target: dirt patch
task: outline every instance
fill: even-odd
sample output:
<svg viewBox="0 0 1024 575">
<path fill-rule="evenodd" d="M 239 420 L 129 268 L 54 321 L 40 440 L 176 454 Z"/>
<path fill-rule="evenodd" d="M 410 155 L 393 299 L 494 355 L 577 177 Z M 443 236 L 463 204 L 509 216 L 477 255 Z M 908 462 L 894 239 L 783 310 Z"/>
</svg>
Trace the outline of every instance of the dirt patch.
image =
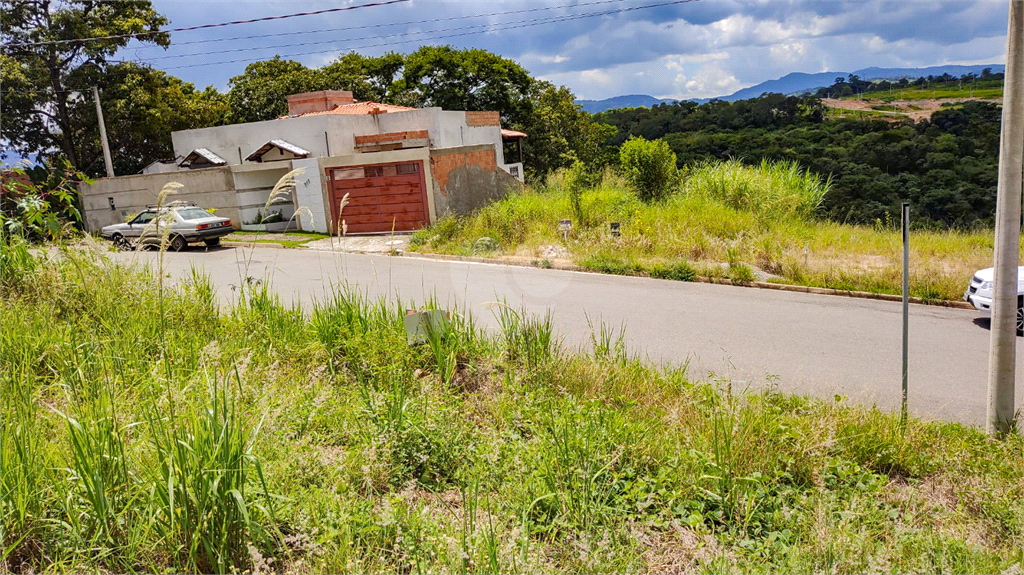
<svg viewBox="0 0 1024 575">
<path fill-rule="evenodd" d="M 653 574 L 686 574 L 699 572 L 701 567 L 723 554 L 723 550 L 713 535 L 699 535 L 677 524 L 673 524 L 668 531 L 655 530 L 649 527 L 634 525 L 632 529 L 635 540 L 645 548 L 642 557 L 647 566 L 647 572 Z"/>
<path fill-rule="evenodd" d="M 966 97 L 961 98 L 926 99 L 916 100 L 894 100 L 889 102 L 873 99 L 846 99 L 825 98 L 821 99 L 822 104 L 828 108 L 844 110 L 876 113 L 885 116 L 892 120 L 909 119 L 916 121 L 930 118 L 934 112 L 942 109 L 943 104 L 953 104 L 971 101 L 985 101 L 998 103 L 998 100 L 980 98 Z M 883 107 L 892 108 L 880 110 L 874 107 Z"/>
</svg>

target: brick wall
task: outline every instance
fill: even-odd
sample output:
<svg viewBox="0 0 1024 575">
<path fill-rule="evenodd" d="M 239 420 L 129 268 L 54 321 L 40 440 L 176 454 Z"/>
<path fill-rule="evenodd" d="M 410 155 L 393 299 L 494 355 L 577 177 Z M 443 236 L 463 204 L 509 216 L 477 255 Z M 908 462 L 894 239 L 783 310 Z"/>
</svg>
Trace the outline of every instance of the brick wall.
<svg viewBox="0 0 1024 575">
<path fill-rule="evenodd" d="M 430 159 L 432 175 L 438 190 L 441 194 L 448 195 L 449 174 L 459 168 L 473 166 L 492 171 L 497 169 L 494 150 L 490 149 L 466 153 L 432 154 Z"/>
<path fill-rule="evenodd" d="M 355 136 L 355 146 L 377 144 L 385 142 L 396 142 L 413 139 L 427 139 L 429 135 L 427 130 L 418 130 L 414 131 L 392 132 L 389 133 Z"/>
<path fill-rule="evenodd" d="M 472 127 L 485 126 L 500 126 L 500 114 L 496 111 L 466 111 L 466 117 L 467 125 Z"/>
</svg>

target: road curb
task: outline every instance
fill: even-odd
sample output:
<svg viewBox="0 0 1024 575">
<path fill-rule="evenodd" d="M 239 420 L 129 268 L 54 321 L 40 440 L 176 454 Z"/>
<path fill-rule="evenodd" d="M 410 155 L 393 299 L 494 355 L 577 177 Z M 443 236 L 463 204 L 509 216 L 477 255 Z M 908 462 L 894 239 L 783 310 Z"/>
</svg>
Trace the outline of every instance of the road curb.
<svg viewBox="0 0 1024 575">
<path fill-rule="evenodd" d="M 724 278 L 715 278 L 699 275 L 693 282 L 745 287 L 821 295 L 838 296 L 896 302 L 902 302 L 902 296 L 898 295 L 793 285 L 787 284 L 754 281 L 750 282 L 740 282 Z M 457 261 L 526 267 L 538 269 L 553 269 L 600 274 L 602 273 L 573 264 L 561 264 L 552 262 L 549 268 L 536 265 L 525 261 L 506 258 L 490 258 L 429 253 L 405 252 L 402 256 L 445 261 Z M 945 300 L 924 300 L 918 297 L 911 297 L 909 301 L 914 304 L 936 306 L 956 309 L 975 310 L 974 306 L 968 302 Z M 630 274 L 634 277 L 651 277 L 646 275 Z"/>
<path fill-rule="evenodd" d="M 286 246 L 275 242 L 243 242 L 226 240 L 222 240 L 220 243 L 226 247 L 243 247 L 258 248 L 267 247 L 275 249 L 291 249 Z"/>
</svg>

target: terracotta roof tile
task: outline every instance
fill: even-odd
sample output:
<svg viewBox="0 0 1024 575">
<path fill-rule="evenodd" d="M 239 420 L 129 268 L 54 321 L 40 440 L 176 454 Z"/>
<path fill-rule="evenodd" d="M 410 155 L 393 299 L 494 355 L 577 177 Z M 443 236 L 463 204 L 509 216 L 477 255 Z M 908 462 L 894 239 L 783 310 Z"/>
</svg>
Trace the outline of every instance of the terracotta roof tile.
<svg viewBox="0 0 1024 575">
<path fill-rule="evenodd" d="M 340 105 L 330 110 L 317 112 L 310 112 L 289 117 L 300 117 L 331 114 L 358 115 L 377 113 L 397 112 L 414 110 L 416 108 L 374 102 L 370 101 L 358 102 L 351 104 Z"/>
</svg>

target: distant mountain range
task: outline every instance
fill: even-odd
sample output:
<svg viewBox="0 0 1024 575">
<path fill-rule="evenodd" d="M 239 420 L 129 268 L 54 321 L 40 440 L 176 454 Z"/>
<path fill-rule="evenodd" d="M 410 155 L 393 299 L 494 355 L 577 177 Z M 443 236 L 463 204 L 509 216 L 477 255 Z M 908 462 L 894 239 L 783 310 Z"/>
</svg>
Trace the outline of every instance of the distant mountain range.
<svg viewBox="0 0 1024 575">
<path fill-rule="evenodd" d="M 731 94 L 715 98 L 729 102 L 757 97 L 765 93 L 797 94 L 809 92 L 821 87 L 832 85 L 837 77 L 848 77 L 849 72 L 834 71 L 836 72 L 808 73 L 796 72 L 746 88 L 737 91 Z M 851 73 L 866 80 L 897 79 L 906 77 L 914 78 L 932 75 L 937 76 L 947 73 L 953 76 L 959 76 L 970 73 L 980 74 L 983 69 L 991 68 L 994 73 L 1004 72 L 1004 64 L 985 64 L 983 65 L 947 65 L 917 68 L 887 68 L 871 67 L 858 70 Z M 586 112 L 595 113 L 610 109 L 632 107 L 649 107 L 663 103 L 675 103 L 674 99 L 661 99 L 646 95 L 624 95 L 601 100 L 576 100 Z M 693 99 L 700 104 L 711 99 Z"/>
<path fill-rule="evenodd" d="M 581 105 L 584 111 L 591 113 L 596 113 L 610 109 L 640 107 L 651 107 L 663 103 L 673 103 L 677 101 L 673 99 L 660 99 L 647 95 L 622 95 L 600 100 L 576 100 L 575 103 Z"/>
</svg>

